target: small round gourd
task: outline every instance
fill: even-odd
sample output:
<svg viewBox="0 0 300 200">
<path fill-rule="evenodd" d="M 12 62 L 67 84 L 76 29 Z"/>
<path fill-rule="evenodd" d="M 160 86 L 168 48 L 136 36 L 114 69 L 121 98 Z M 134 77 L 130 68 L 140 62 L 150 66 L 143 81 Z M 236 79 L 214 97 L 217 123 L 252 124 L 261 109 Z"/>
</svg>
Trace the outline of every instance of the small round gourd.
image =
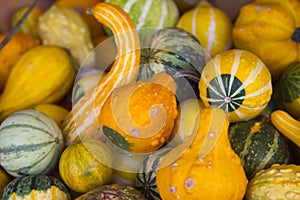
<svg viewBox="0 0 300 200">
<path fill-rule="evenodd" d="M 12 176 L 17 177 L 34 174 L 46 174 L 51 172 L 58 162 L 60 155 L 63 150 L 64 146 L 63 138 L 61 130 L 53 119 L 39 111 L 31 109 L 14 112 L 3 121 L 0 127 L 0 163 L 5 170 Z"/>
<path fill-rule="evenodd" d="M 62 181 L 54 177 L 45 175 L 29 175 L 22 177 L 16 178 L 9 183 L 4 189 L 3 194 L 1 199 L 4 200 L 18 199 L 21 200 L 55 200 L 53 199 L 62 200 L 71 200 L 69 190 Z"/>
<path fill-rule="evenodd" d="M 271 98 L 272 90 L 272 81 L 270 72 L 264 63 L 255 55 L 249 51 L 236 49 L 233 49 L 224 51 L 213 58 L 207 63 L 202 72 L 199 84 L 200 97 L 205 106 L 218 107 L 224 110 L 227 114 L 231 122 L 244 121 L 251 119 L 259 115 L 264 110 Z"/>
<path fill-rule="evenodd" d="M 292 156 L 286 139 L 272 124 L 272 123 L 263 119 L 255 119 L 244 122 L 238 122 L 230 125 L 229 130 L 229 137 L 232 149 L 236 152 L 240 159 L 248 179 L 251 179 L 258 171 L 269 168 L 274 164 L 286 164 L 292 162 Z"/>
</svg>

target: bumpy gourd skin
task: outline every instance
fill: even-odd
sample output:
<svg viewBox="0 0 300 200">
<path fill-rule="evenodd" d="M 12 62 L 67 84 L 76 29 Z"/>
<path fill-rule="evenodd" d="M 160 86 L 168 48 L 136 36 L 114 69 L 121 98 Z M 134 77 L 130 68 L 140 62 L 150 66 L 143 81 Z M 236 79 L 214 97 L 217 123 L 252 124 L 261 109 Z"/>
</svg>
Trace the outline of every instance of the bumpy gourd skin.
<svg viewBox="0 0 300 200">
<path fill-rule="evenodd" d="M 190 146 L 182 145 L 178 146 L 165 156 L 164 156 L 159 164 L 161 168 L 157 171 L 157 175 L 156 179 L 159 192 L 163 200 L 182 199 L 180 198 L 191 200 L 206 199 L 217 200 L 215 199 L 232 200 L 241 200 L 245 193 L 248 180 L 247 179 L 239 158 L 231 148 L 228 137 L 228 130 L 229 122 L 225 114 L 221 109 L 215 108 L 206 108 L 200 111 L 199 122 L 199 126 L 194 139 Z M 180 157 L 177 159 L 173 158 Z"/>
<path fill-rule="evenodd" d="M 299 51 L 300 47 L 299 31 L 300 23 L 300 17 L 299 13 L 300 7 L 300 2 L 297 0 L 275 0 L 271 1 L 267 0 L 257 0 L 242 7 L 233 27 L 232 34 L 233 43 L 236 48 L 248 50 L 260 57 L 270 70 L 272 75 L 273 80 L 278 80 L 287 67 L 291 65 L 292 63 L 300 60 L 300 55 Z"/>
<path fill-rule="evenodd" d="M 247 187 L 247 191 L 245 197 L 246 200 L 253 200 L 260 199 L 264 200 L 273 199 L 281 199 L 296 200 L 300 198 L 299 176 L 300 170 L 300 166 L 292 164 L 287 164 L 289 165 L 284 164 L 280 165 L 276 164 L 271 167 L 265 170 L 258 172 L 255 177 L 251 179 Z"/>
</svg>

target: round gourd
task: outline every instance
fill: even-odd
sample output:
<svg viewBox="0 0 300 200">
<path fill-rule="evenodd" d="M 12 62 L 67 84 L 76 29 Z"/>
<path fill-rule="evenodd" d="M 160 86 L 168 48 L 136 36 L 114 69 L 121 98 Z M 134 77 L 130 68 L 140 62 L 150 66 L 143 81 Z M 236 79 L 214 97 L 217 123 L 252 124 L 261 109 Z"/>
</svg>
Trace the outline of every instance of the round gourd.
<svg viewBox="0 0 300 200">
<path fill-rule="evenodd" d="M 129 152 L 138 153 L 148 153 L 159 149 L 167 140 L 170 136 L 174 125 L 174 121 L 178 113 L 177 108 L 177 104 L 174 92 L 176 91 L 176 84 L 172 77 L 164 72 L 160 72 L 146 82 L 133 82 L 115 89 L 105 102 L 102 108 L 98 119 L 100 127 L 104 135 L 117 147 Z"/>
<path fill-rule="evenodd" d="M 201 1 L 191 9 L 183 13 L 177 22 L 176 26 L 183 29 L 196 36 L 196 37 L 200 42 L 203 46 L 206 51 L 207 56 L 206 57 L 207 60 L 221 52 L 230 49 L 232 45 L 231 34 L 232 28 L 232 24 L 229 18 L 224 11 L 217 8 L 211 4 L 207 1 Z"/>
<path fill-rule="evenodd" d="M 292 164 L 275 164 L 267 169 L 259 171 L 249 182 L 247 187 L 247 191 L 245 196 L 245 200 L 269 199 L 280 199 L 295 200 L 300 198 L 300 179 L 299 181 L 300 166 Z"/>
<path fill-rule="evenodd" d="M 209 61 L 203 69 L 199 84 L 200 97 L 202 100 L 205 106 L 219 107 L 226 112 L 231 122 L 245 121 L 253 118 L 259 115 L 264 110 L 271 98 L 272 90 L 271 74 L 266 66 L 257 56 L 250 52 L 245 50 L 232 49 L 222 52 Z"/>
<path fill-rule="evenodd" d="M 7 117 L 0 125 L 0 163 L 5 170 L 12 176 L 17 177 L 34 174 L 46 174 L 52 171 L 58 162 L 61 153 L 64 147 L 63 137 L 61 130 L 58 126 L 55 121 L 48 116 L 36 110 L 29 109 L 16 112 Z"/>
<path fill-rule="evenodd" d="M 96 188 L 76 198 L 75 200 L 80 200 L 99 199 L 99 200 L 103 199 L 126 200 L 146 200 L 146 199 L 138 190 L 131 186 L 122 184 L 111 184 L 109 185 L 104 185 Z"/>
<path fill-rule="evenodd" d="M 287 67 L 291 65 L 293 62 L 300 61 L 300 55 L 299 51 L 300 45 L 300 14 L 299 16 L 300 2 L 297 0 L 287 0 L 283 1 L 275 0 L 257 0 L 243 6 L 240 10 L 239 14 L 234 24 L 232 32 L 233 43 L 236 48 L 248 50 L 257 55 L 266 65 L 270 70 L 273 80 L 278 80 Z"/>
<path fill-rule="evenodd" d="M 78 193 L 84 193 L 89 191 L 97 187 L 108 183 L 111 181 L 112 173 L 112 156 L 109 149 L 105 145 L 102 141 L 96 140 L 91 139 L 89 140 L 82 141 L 76 144 L 69 145 L 63 152 L 60 158 L 59 163 L 59 173 L 62 179 L 66 185 L 74 191 Z"/>
<path fill-rule="evenodd" d="M 240 122 L 232 124 L 229 129 L 229 137 L 232 148 L 237 154 L 240 158 L 248 179 L 250 179 L 260 170 L 269 168 L 274 164 L 286 164 L 291 162 L 292 158 L 290 150 L 286 139 L 272 124 L 272 123 L 263 119 L 254 119 L 246 122 Z"/>
<path fill-rule="evenodd" d="M 276 89 L 275 94 L 277 94 L 277 100 L 282 107 L 289 113 L 294 117 L 296 118 L 300 118 L 300 87 L 299 89 L 300 81 L 300 62 L 296 62 L 287 68 L 283 73 L 281 77 L 277 83 L 276 84 L 275 91 Z"/>
<path fill-rule="evenodd" d="M 20 177 L 13 180 L 6 186 L 3 193 L 1 200 L 10 200 L 14 199 L 23 200 L 56 200 L 54 199 L 61 200 L 71 200 L 70 195 L 68 189 L 62 181 L 56 178 L 51 176 L 41 175 L 27 175 L 29 176 Z"/>
<path fill-rule="evenodd" d="M 176 5 L 173 0 L 104 0 L 104 2 L 113 4 L 119 7 L 125 11 L 129 16 L 132 20 L 135 26 L 139 30 L 145 28 L 152 27 L 156 28 L 169 27 L 174 27 L 179 17 L 179 11 Z M 105 27 L 106 32 L 110 35 L 110 31 Z"/>
<path fill-rule="evenodd" d="M 156 179 L 156 171 L 158 170 L 159 164 L 161 157 L 167 154 L 172 148 L 170 147 L 165 147 L 152 153 L 145 157 L 145 158 L 137 174 L 136 185 L 136 187 L 147 199 L 152 200 L 160 200 L 161 198 L 159 192 L 157 188 Z"/>
<path fill-rule="evenodd" d="M 166 72 L 173 77 L 177 85 L 176 96 L 179 102 L 183 101 L 186 99 L 199 96 L 199 91 L 197 86 L 199 81 L 201 72 L 206 63 L 205 60 L 205 54 L 204 49 L 196 38 L 188 32 L 182 29 L 172 27 L 174 28 L 164 28 L 156 30 L 149 29 L 144 30 L 149 33 L 142 41 L 141 57 L 138 77 L 137 80 L 146 81 L 157 73 L 162 72 Z"/>
<path fill-rule="evenodd" d="M 198 119 L 199 127 L 195 133 L 195 138 L 190 137 L 192 141 L 191 145 L 179 145 L 171 150 L 169 153 L 162 157 L 159 164 L 159 168 L 156 172 L 156 181 L 158 190 L 162 199 L 180 199 L 197 200 L 201 199 L 212 200 L 220 199 L 225 200 L 242 199 L 246 190 L 247 180 L 245 173 L 238 156 L 232 149 L 228 137 L 228 130 L 229 122 L 225 112 L 219 108 L 203 108 Z"/>
</svg>

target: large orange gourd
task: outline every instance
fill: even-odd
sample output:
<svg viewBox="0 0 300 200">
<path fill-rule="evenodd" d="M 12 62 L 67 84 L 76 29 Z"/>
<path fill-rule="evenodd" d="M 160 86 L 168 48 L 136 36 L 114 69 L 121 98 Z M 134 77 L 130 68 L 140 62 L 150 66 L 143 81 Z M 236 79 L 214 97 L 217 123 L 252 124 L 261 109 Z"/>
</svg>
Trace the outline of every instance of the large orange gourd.
<svg viewBox="0 0 300 200">
<path fill-rule="evenodd" d="M 228 132 L 229 122 L 224 111 L 219 108 L 203 108 L 198 118 L 198 127 L 194 137 L 187 138 L 185 142 L 173 149 L 165 156 L 161 159 L 157 173 L 156 179 L 158 190 L 162 199 L 165 200 L 180 199 L 197 200 L 201 199 L 210 200 L 222 199 L 223 200 L 241 200 L 245 194 L 247 183 L 247 179 L 239 158 L 232 149 L 228 137 Z M 193 141 L 188 147 L 189 140 Z"/>
<path fill-rule="evenodd" d="M 115 37 L 115 42 L 118 50 L 116 59 L 112 67 L 106 76 L 103 77 L 98 83 L 95 89 L 86 94 L 72 109 L 70 113 L 66 118 L 63 124 L 64 141 L 66 145 L 70 145 L 73 142 L 89 138 L 99 138 L 103 137 L 99 130 L 97 119 L 96 119 L 100 112 L 101 108 L 105 101 L 114 89 L 122 85 L 124 85 L 135 80 L 137 76 L 140 57 L 140 48 L 139 37 L 134 25 L 126 12 L 117 6 L 103 2 L 98 4 L 89 11 L 98 21 L 111 29 Z"/>
</svg>

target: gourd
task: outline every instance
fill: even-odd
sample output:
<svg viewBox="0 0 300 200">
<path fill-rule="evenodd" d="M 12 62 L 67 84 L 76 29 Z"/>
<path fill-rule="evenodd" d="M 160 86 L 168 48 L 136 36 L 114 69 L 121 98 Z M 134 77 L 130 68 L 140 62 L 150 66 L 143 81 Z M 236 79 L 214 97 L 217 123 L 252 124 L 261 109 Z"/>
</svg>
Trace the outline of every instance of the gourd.
<svg viewBox="0 0 300 200">
<path fill-rule="evenodd" d="M 20 177 L 13 180 L 5 187 L 1 200 L 6 200 L 18 199 L 22 200 L 34 200 L 38 199 L 49 200 L 71 200 L 69 191 L 65 184 L 60 180 L 54 177 L 45 175 L 27 175 L 29 176 Z"/>
<path fill-rule="evenodd" d="M 299 121 L 292 116 L 287 112 L 283 110 L 276 110 L 271 113 L 271 121 L 274 126 L 285 136 L 295 144 L 299 147 L 300 147 L 300 121 Z"/>
<path fill-rule="evenodd" d="M 249 51 L 236 49 L 233 49 L 224 51 L 219 54 L 210 60 L 203 69 L 199 84 L 200 97 L 205 106 L 209 106 L 222 108 L 227 114 L 231 122 L 245 121 L 252 119 L 260 114 L 264 110 L 271 98 L 272 91 L 273 91 L 270 72 L 266 65 L 255 55 Z"/>
<path fill-rule="evenodd" d="M 63 150 L 64 146 L 62 132 L 56 123 L 48 116 L 36 110 L 28 109 L 16 112 L 8 116 L 0 125 L 0 164 L 6 171 L 6 172 L 15 177 L 19 177 L 32 174 L 47 174 L 51 172 L 58 162 L 60 155 Z"/>
<path fill-rule="evenodd" d="M 167 140 L 170 136 L 174 125 L 174 121 L 178 114 L 175 94 L 176 88 L 176 84 L 172 77 L 164 72 L 162 72 L 157 74 L 147 81 L 145 82 L 133 82 L 115 89 L 104 103 L 98 117 L 99 125 L 103 133 L 107 139 L 111 140 L 114 145 L 126 151 L 137 153 L 148 153 L 159 149 Z"/>
<path fill-rule="evenodd" d="M 300 118 L 300 93 L 299 86 L 300 80 L 299 76 L 300 72 L 300 61 L 294 63 L 287 68 L 283 73 L 279 80 L 275 84 L 276 92 L 274 93 L 278 96 L 275 96 L 275 97 L 279 105 L 290 114 L 294 117 L 296 118 Z"/>
<path fill-rule="evenodd" d="M 229 18 L 224 11 L 216 7 L 207 1 L 198 1 L 194 7 L 187 11 L 182 14 L 177 22 L 176 27 L 181 28 L 194 35 L 199 41 L 202 45 L 205 50 L 206 54 L 206 59 L 207 61 L 219 53 L 223 51 L 228 50 L 232 47 L 232 33 L 231 35 L 232 28 L 232 24 Z"/>
<path fill-rule="evenodd" d="M 65 143 L 66 145 L 70 145 L 71 143 L 89 138 L 103 138 L 103 135 L 99 135 L 99 129 L 97 117 L 105 101 L 114 89 L 120 86 L 136 80 L 140 58 L 140 48 L 139 37 L 134 25 L 126 12 L 125 12 L 117 6 L 106 3 L 99 3 L 89 11 L 99 22 L 110 27 L 116 37 L 115 38 L 117 49 L 117 55 L 113 65 L 107 75 L 102 78 L 98 83 L 94 91 L 91 92 L 86 95 L 75 105 L 73 107 L 70 113 L 63 122 L 63 131 Z"/>
<path fill-rule="evenodd" d="M 286 164 L 291 163 L 292 159 L 292 155 L 289 147 L 288 142 L 284 136 L 275 128 L 271 122 L 263 118 L 263 119 L 256 118 L 245 122 L 238 122 L 230 125 L 229 130 L 229 137 L 230 143 L 232 148 L 240 158 L 244 169 L 248 179 L 251 179 L 258 171 L 269 168 L 274 164 Z"/>
<path fill-rule="evenodd" d="M 165 72 L 172 76 L 177 85 L 176 96 L 179 102 L 183 101 L 186 99 L 199 96 L 198 84 L 201 72 L 206 63 L 205 60 L 205 50 L 196 38 L 192 34 L 182 29 L 173 27 L 169 28 L 153 29 L 142 30 L 147 32 L 147 36 L 142 40 L 141 60 L 137 80 L 146 81 L 157 73 L 161 72 Z"/>
<path fill-rule="evenodd" d="M 174 0 L 116 0 L 104 0 L 104 2 L 113 4 L 119 7 L 125 11 L 129 16 L 137 29 L 142 31 L 150 27 L 160 28 L 167 27 L 174 27 L 179 17 L 179 11 L 177 6 L 174 2 Z M 111 35 L 111 31 L 104 25 L 105 30 L 108 35 Z"/>
<path fill-rule="evenodd" d="M 43 113 L 47 115 L 57 123 L 57 124 L 60 128 L 62 127 L 62 123 L 66 116 L 68 115 L 69 111 L 65 108 L 59 105 L 55 104 L 46 103 L 44 104 L 38 104 L 32 108 Z"/>
<path fill-rule="evenodd" d="M 131 186 L 122 184 L 111 184 L 107 185 L 103 185 L 92 190 L 76 198 L 75 200 L 80 200 L 99 199 L 103 199 L 126 200 L 146 200 L 146 199 L 138 190 Z"/>
<path fill-rule="evenodd" d="M 83 18 L 87 24 L 88 25 L 91 36 L 93 38 L 103 35 L 104 35 L 104 31 L 102 25 L 98 23 L 98 21 L 92 16 L 87 13 L 86 12 L 87 9 L 96 5 L 96 4 L 101 2 L 103 0 L 84 0 L 86 1 L 78 0 L 56 0 L 53 5 L 60 6 L 64 6 L 69 7 L 74 9 L 81 14 Z"/>
<path fill-rule="evenodd" d="M 59 173 L 62 179 L 66 185 L 74 191 L 78 193 L 84 193 L 89 191 L 97 187 L 102 185 L 107 184 L 111 181 L 112 173 L 112 157 L 111 153 L 109 149 L 102 141 L 96 140 L 91 139 L 89 140 L 82 141 L 76 144 L 69 145 L 63 152 L 60 158 L 59 163 Z"/>
<path fill-rule="evenodd" d="M 268 199 L 283 199 L 294 200 L 299 199 L 300 195 L 299 180 L 300 166 L 292 164 L 276 164 L 267 169 L 262 170 L 255 175 L 255 177 L 250 180 L 247 187 L 247 191 L 245 195 L 245 200 Z"/>
<path fill-rule="evenodd" d="M 22 54 L 26 52 L 29 49 L 40 44 L 41 43 L 40 39 L 20 33 L 16 33 L 5 46 L 1 49 L 0 54 L 0 92 L 2 91 L 5 85 L 12 68 Z M 0 35 L 0 41 L 2 41 L 9 35 L 7 34 L 9 33 L 5 32 Z"/>
<path fill-rule="evenodd" d="M 152 200 L 160 200 L 161 198 L 159 192 L 157 188 L 156 177 L 156 171 L 158 170 L 160 159 L 169 152 L 172 148 L 170 147 L 164 147 L 147 155 L 144 160 L 137 174 L 136 185 L 136 187 L 147 199 Z"/>
<path fill-rule="evenodd" d="M 9 76 L 0 100 L 0 121 L 3 121 L 6 117 L 14 112 L 24 109 L 27 109 L 41 103 L 55 103 L 62 99 L 67 93 L 71 87 L 75 78 L 74 61 L 67 51 L 57 46 L 39 45 L 30 49 L 23 54 L 22 55 L 14 66 Z"/>
<path fill-rule="evenodd" d="M 278 1 L 280 0 L 257 0 L 243 6 L 240 10 L 239 14 L 234 24 L 232 32 L 232 37 L 235 48 L 248 50 L 258 56 L 264 62 L 271 72 L 273 80 L 278 80 L 282 74 L 293 62 L 300 61 L 299 46 L 300 48 L 300 15 L 297 13 L 300 8 L 300 2 L 296 0 Z"/>
<path fill-rule="evenodd" d="M 94 55 L 89 55 L 93 48 L 92 40 L 89 28 L 86 22 L 81 15 L 72 8 L 64 6 L 59 6 L 53 5 L 45 11 L 39 18 L 38 27 L 38 33 L 44 45 L 55 45 L 64 48 L 68 49 L 70 53 L 76 62 L 76 68 L 78 69 L 81 65 L 84 60 L 89 56 L 89 62 L 86 61 L 86 64 L 93 66 L 94 62 Z"/>
<path fill-rule="evenodd" d="M 2 195 L 2 193 L 6 185 L 11 181 L 12 181 L 12 177 L 8 174 L 7 174 L 5 170 L 0 166 L 0 198 Z"/>
<path fill-rule="evenodd" d="M 161 158 L 159 168 L 156 173 L 156 181 L 159 193 L 162 199 L 170 200 L 183 198 L 191 200 L 195 199 L 211 199 L 238 200 L 242 199 L 245 193 L 247 184 L 247 179 L 239 157 L 232 149 L 228 137 L 228 130 L 229 122 L 225 112 L 219 108 L 205 108 L 199 113 L 198 128 L 194 133 L 194 137 L 190 137 L 191 145 L 186 145 L 188 140 L 184 143 L 174 148 L 167 154 Z"/>
<path fill-rule="evenodd" d="M 20 33 L 39 38 L 38 31 L 38 20 L 39 16 L 41 16 L 43 12 L 42 9 L 36 6 L 32 8 L 32 9 L 26 18 L 23 23 L 20 27 L 18 31 Z M 11 18 L 11 25 L 14 26 L 15 26 L 22 17 L 30 7 L 30 6 L 26 5 L 28 6 L 24 6 L 16 10 L 13 14 Z"/>
</svg>

